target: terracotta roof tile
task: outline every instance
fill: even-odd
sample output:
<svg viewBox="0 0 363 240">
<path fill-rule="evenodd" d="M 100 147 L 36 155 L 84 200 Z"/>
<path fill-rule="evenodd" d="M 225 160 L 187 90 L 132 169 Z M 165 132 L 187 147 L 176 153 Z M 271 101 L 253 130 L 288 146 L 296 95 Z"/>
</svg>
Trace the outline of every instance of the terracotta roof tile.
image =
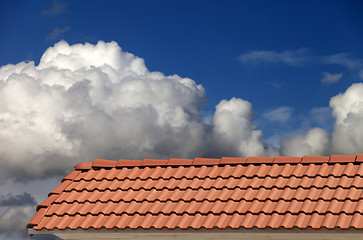
<svg viewBox="0 0 363 240">
<path fill-rule="evenodd" d="M 117 161 L 116 167 L 125 167 L 129 166 L 131 167 L 140 166 L 142 162 L 143 161 L 137 160 L 132 160 L 120 159 L 119 161 L 118 159 L 118 163 Z"/>
<path fill-rule="evenodd" d="M 48 198 L 37 207 L 37 213 L 27 226 L 36 230 L 73 229 L 127 229 L 151 229 L 171 229 L 230 228 L 234 229 L 243 228 L 303 229 L 310 228 L 343 229 L 354 228 L 363 230 L 363 166 L 362 155 L 354 156 L 342 156 L 334 155 L 330 157 L 305 156 L 302 158 L 288 157 L 263 158 L 259 157 L 208 159 L 204 158 L 159 160 L 146 159 L 142 161 L 134 160 L 123 160 L 115 161 L 98 159 L 94 162 L 77 164 L 74 171 L 64 178 L 59 186 L 50 193 Z"/>
<path fill-rule="evenodd" d="M 329 158 L 331 157 L 325 156 L 304 156 L 301 161 L 301 163 L 322 163 L 329 162 Z"/>
<path fill-rule="evenodd" d="M 141 166 L 163 166 L 167 165 L 168 161 L 168 160 L 151 159 L 144 159 L 141 164 Z"/>
<path fill-rule="evenodd" d="M 276 156 L 273 161 L 273 163 L 300 163 L 302 158 L 300 157 L 296 157 L 280 156 Z"/>
<path fill-rule="evenodd" d="M 220 164 L 245 164 L 246 162 L 247 158 L 242 158 L 226 157 L 222 157 L 220 161 Z"/>
<path fill-rule="evenodd" d="M 340 155 L 332 155 L 330 158 L 329 162 L 331 163 L 335 163 L 337 162 L 341 163 L 346 162 L 355 162 L 356 156 L 352 156 Z"/>
<path fill-rule="evenodd" d="M 363 154 L 358 154 L 356 158 L 356 162 L 363 162 Z"/>
<path fill-rule="evenodd" d="M 274 158 L 270 157 L 248 157 L 246 161 L 247 164 L 251 164 L 266 163 L 264 164 L 268 163 L 268 164 L 273 162 Z"/>
<path fill-rule="evenodd" d="M 193 165 L 200 165 L 204 166 L 209 165 L 217 165 L 219 164 L 221 160 L 220 159 L 204 158 L 195 158 L 192 164 Z"/>
<path fill-rule="evenodd" d="M 117 161 L 108 160 L 100 159 L 95 159 L 95 160 L 92 165 L 93 168 L 111 168 L 116 167 Z"/>
<path fill-rule="evenodd" d="M 167 165 L 174 166 L 184 166 L 184 165 L 188 166 L 192 165 L 193 161 L 193 159 L 182 159 L 172 158 L 168 161 Z"/>
<path fill-rule="evenodd" d="M 77 170 L 88 170 L 92 168 L 92 164 L 94 163 L 91 162 L 83 162 L 79 163 L 73 167 Z"/>
</svg>

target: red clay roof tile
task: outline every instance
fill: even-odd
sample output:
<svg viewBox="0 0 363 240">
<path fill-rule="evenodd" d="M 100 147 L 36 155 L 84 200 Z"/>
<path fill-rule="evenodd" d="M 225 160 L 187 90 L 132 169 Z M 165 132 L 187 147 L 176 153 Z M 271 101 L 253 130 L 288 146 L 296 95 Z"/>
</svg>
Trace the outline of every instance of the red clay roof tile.
<svg viewBox="0 0 363 240">
<path fill-rule="evenodd" d="M 246 161 L 247 164 L 257 164 L 261 163 L 262 165 L 262 163 L 269 164 L 273 162 L 274 158 L 270 157 L 248 157 Z"/>
<path fill-rule="evenodd" d="M 120 159 L 119 161 L 118 159 L 118 163 L 117 161 L 116 167 L 125 167 L 129 166 L 131 167 L 140 166 L 142 162 L 143 161 L 137 160 L 132 160 Z"/>
<path fill-rule="evenodd" d="M 327 156 L 310 156 L 306 155 L 305 157 L 304 155 L 301 161 L 301 163 L 322 163 L 329 162 L 329 157 Z"/>
<path fill-rule="evenodd" d="M 302 158 L 301 157 L 297 157 L 281 156 L 276 156 L 273 161 L 273 163 L 300 163 Z"/>
<path fill-rule="evenodd" d="M 174 158 L 170 158 L 167 164 L 167 165 L 174 166 L 186 166 L 184 165 L 188 166 L 192 165 L 193 161 L 193 159 L 182 159 Z"/>
<path fill-rule="evenodd" d="M 210 159 L 199 158 L 193 159 L 147 160 L 124 160 L 114 161 L 97 159 L 94 163 L 81 163 L 76 165 L 75 170 L 62 180 L 61 184 L 49 194 L 48 198 L 37 207 L 38 212 L 27 226 L 36 230 L 73 229 L 123 229 L 128 228 L 135 229 L 166 228 L 171 229 L 230 228 L 235 229 L 296 228 L 303 229 L 310 228 L 345 229 L 350 228 L 363 229 L 363 163 L 359 154 L 355 162 L 355 156 L 340 156 L 334 155 L 330 157 L 320 157 L 306 156 L 302 159 L 293 157 L 257 158 L 258 157 Z"/>
<path fill-rule="evenodd" d="M 141 164 L 141 166 L 163 166 L 167 165 L 168 161 L 168 160 L 152 159 L 144 159 Z"/>
<path fill-rule="evenodd" d="M 108 160 L 102 159 L 95 159 L 94 163 L 92 165 L 93 168 L 111 168 L 116 167 L 117 161 Z"/>
<path fill-rule="evenodd" d="M 79 163 L 73 167 L 77 170 L 88 170 L 92 168 L 92 164 L 94 163 L 91 162 L 83 162 Z"/>
<path fill-rule="evenodd" d="M 243 158 L 227 157 L 222 157 L 220 163 L 221 164 L 245 164 L 246 162 L 247 158 Z"/>
<path fill-rule="evenodd" d="M 195 158 L 192 164 L 193 165 L 198 165 L 202 166 L 211 165 L 218 165 L 220 163 L 220 159 L 204 158 Z"/>
<path fill-rule="evenodd" d="M 356 162 L 363 162 L 363 154 L 358 154 L 356 158 Z"/>
<path fill-rule="evenodd" d="M 335 163 L 337 162 L 341 163 L 346 162 L 355 162 L 356 156 L 352 156 L 340 155 L 332 155 L 330 158 L 329 162 L 331 163 Z"/>
</svg>

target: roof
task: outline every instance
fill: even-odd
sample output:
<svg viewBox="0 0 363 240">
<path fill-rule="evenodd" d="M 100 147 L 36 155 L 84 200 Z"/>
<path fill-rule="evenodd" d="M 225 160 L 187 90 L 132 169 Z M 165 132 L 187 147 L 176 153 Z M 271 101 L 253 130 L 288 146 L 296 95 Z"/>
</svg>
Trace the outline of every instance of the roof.
<svg viewBox="0 0 363 240">
<path fill-rule="evenodd" d="M 363 229 L 363 153 L 356 156 L 329 156 L 277 157 L 273 158 L 263 157 L 207 159 L 205 158 L 160 160 L 146 159 L 142 161 L 132 160 L 122 160 L 116 161 L 97 159 L 93 162 L 85 162 L 77 164 L 74 171 L 64 178 L 59 186 L 49 193 L 48 198 L 37 207 L 37 213 L 27 226 L 36 231 L 74 229 L 90 230 L 103 229 L 256 229 Z"/>
</svg>

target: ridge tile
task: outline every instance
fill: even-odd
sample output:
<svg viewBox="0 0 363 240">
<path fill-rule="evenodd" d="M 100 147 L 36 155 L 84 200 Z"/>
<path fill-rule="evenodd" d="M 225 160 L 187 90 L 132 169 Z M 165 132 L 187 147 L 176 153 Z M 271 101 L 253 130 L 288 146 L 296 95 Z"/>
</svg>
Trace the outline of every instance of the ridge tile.
<svg viewBox="0 0 363 240">
<path fill-rule="evenodd" d="M 141 164 L 141 166 L 163 166 L 167 165 L 168 161 L 169 160 L 153 159 L 144 159 Z"/>
<path fill-rule="evenodd" d="M 248 158 L 244 158 L 230 157 L 222 157 L 220 163 L 218 163 L 222 165 L 233 164 L 245 164 L 247 159 Z"/>
<path fill-rule="evenodd" d="M 92 165 L 93 168 L 111 168 L 116 167 L 117 161 L 111 160 L 99 159 L 95 159 L 94 163 Z"/>
<path fill-rule="evenodd" d="M 92 166 L 93 162 L 81 162 L 77 164 L 73 167 L 77 170 L 88 170 L 92 169 Z"/>
<path fill-rule="evenodd" d="M 136 167 L 141 165 L 142 161 L 138 160 L 131 160 L 121 159 L 117 162 L 116 167 Z"/>
<path fill-rule="evenodd" d="M 281 156 L 276 156 L 273 161 L 273 163 L 300 163 L 302 158 L 301 157 L 297 157 Z"/>
<path fill-rule="evenodd" d="M 195 158 L 192 164 L 193 165 L 218 165 L 220 163 L 220 159 L 206 158 Z"/>
<path fill-rule="evenodd" d="M 174 158 L 170 158 L 167 164 L 169 166 L 188 166 L 192 165 L 192 164 L 194 160 L 192 159 L 182 159 Z"/>
<path fill-rule="evenodd" d="M 331 155 L 329 162 L 330 163 L 335 163 L 339 162 L 340 163 L 351 162 L 355 162 L 356 156 L 340 155 Z"/>
<path fill-rule="evenodd" d="M 301 161 L 301 163 L 327 163 L 329 162 L 329 158 L 331 157 L 327 156 L 314 156 L 307 155 L 303 156 L 303 157 Z"/>
<path fill-rule="evenodd" d="M 247 164 L 269 164 L 273 163 L 274 158 L 270 157 L 257 157 L 251 156 L 247 158 L 246 163 Z"/>
</svg>

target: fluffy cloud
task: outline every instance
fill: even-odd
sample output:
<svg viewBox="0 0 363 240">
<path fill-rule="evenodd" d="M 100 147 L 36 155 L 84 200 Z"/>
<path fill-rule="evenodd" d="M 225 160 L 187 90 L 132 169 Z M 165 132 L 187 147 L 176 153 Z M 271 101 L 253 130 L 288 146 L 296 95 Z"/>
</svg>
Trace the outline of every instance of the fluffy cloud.
<svg viewBox="0 0 363 240">
<path fill-rule="evenodd" d="M 219 150 L 225 155 L 246 156 L 270 156 L 274 155 L 278 152 L 270 147 L 264 145 L 262 141 L 262 132 L 259 130 L 255 130 L 255 126 L 252 121 L 254 116 L 251 104 L 248 102 L 241 99 L 233 98 L 229 101 L 223 100 L 216 106 L 216 111 L 213 118 L 214 129 L 213 130 L 217 145 L 223 149 Z"/>
<path fill-rule="evenodd" d="M 0 233 L 5 232 L 17 230 L 24 230 L 24 228 L 29 220 L 34 216 L 35 212 L 35 210 L 33 206 L 23 206 L 21 207 L 11 207 L 6 210 L 1 216 L 0 214 Z"/>
<path fill-rule="evenodd" d="M 326 72 L 324 72 L 322 73 L 323 77 L 321 80 L 322 83 L 326 85 L 329 85 L 337 82 L 341 79 L 343 75 L 342 73 L 333 74 Z"/>
<path fill-rule="evenodd" d="M 192 80 L 175 75 L 167 76 L 159 72 L 150 72 L 146 67 L 143 59 L 123 51 L 115 42 L 107 43 L 101 41 L 94 45 L 88 43 L 72 45 L 62 41 L 45 51 L 38 65 L 33 62 L 22 62 L 15 65 L 7 65 L 0 68 L 0 165 L 0 182 L 9 179 L 41 178 L 58 174 L 63 175 L 70 170 L 79 161 L 91 161 L 95 158 L 106 158 L 111 159 L 128 158 L 135 159 L 181 157 L 257 156 L 291 155 L 345 153 L 354 154 L 362 149 L 363 136 L 359 134 L 362 126 L 360 122 L 363 112 L 362 96 L 363 92 L 361 84 L 354 85 L 343 94 L 332 98 L 330 105 L 336 119 L 332 140 L 324 129 L 316 128 L 311 129 L 304 135 L 292 136 L 273 146 L 281 146 L 280 152 L 262 141 L 262 131 L 257 129 L 251 104 L 241 99 L 235 98 L 223 100 L 218 104 L 210 122 L 201 120 L 201 109 L 207 100 L 203 87 Z M 283 123 L 290 120 L 292 108 L 282 107 L 266 113 L 265 117 Z M 329 110 L 320 113 L 319 120 Z"/>
<path fill-rule="evenodd" d="M 332 142 L 332 146 L 336 153 L 343 154 L 350 154 L 354 153 L 363 152 L 363 97 L 363 83 L 357 83 L 348 88 L 345 92 L 336 96 L 332 98 L 330 102 L 330 106 L 333 111 L 333 115 L 336 119 L 334 127 Z"/>
<path fill-rule="evenodd" d="M 261 131 L 254 130 L 252 108 L 249 102 L 238 99 L 224 100 L 217 106 L 212 125 L 202 123 L 200 110 L 206 101 L 204 88 L 188 78 L 183 78 L 177 75 L 167 76 L 159 72 L 150 72 L 146 67 L 143 59 L 123 51 L 115 42 L 107 43 L 100 41 L 97 45 L 87 44 L 70 45 L 62 41 L 46 50 L 37 66 L 32 62 L 24 62 L 14 65 L 7 65 L 0 68 L 0 145 L 1 181 L 11 177 L 19 178 L 48 176 L 54 174 L 63 174 L 68 171 L 79 161 L 91 161 L 96 157 L 113 159 L 126 158 L 138 159 L 149 158 L 189 157 L 219 155 L 223 153 L 242 156 L 251 155 L 264 155 L 272 153 L 261 141 Z M 219 145 L 222 141 L 227 143 Z"/>
<path fill-rule="evenodd" d="M 295 155 L 300 156 L 309 154 L 312 155 L 348 154 L 354 155 L 363 152 L 363 97 L 363 83 L 356 83 L 349 87 L 346 91 L 331 98 L 330 103 L 330 107 L 335 121 L 331 136 L 330 137 L 327 131 L 320 128 L 311 128 L 306 135 L 298 135 L 283 139 L 281 146 L 281 153 L 284 155 Z M 327 114 L 326 107 L 318 111 L 322 113 L 326 112 Z"/>
<path fill-rule="evenodd" d="M 330 140 L 328 132 L 320 128 L 311 128 L 306 135 L 297 135 L 293 137 L 288 137 L 283 139 L 281 145 L 281 151 L 282 155 L 291 156 L 315 155 L 325 155 L 330 154 Z"/>
</svg>

